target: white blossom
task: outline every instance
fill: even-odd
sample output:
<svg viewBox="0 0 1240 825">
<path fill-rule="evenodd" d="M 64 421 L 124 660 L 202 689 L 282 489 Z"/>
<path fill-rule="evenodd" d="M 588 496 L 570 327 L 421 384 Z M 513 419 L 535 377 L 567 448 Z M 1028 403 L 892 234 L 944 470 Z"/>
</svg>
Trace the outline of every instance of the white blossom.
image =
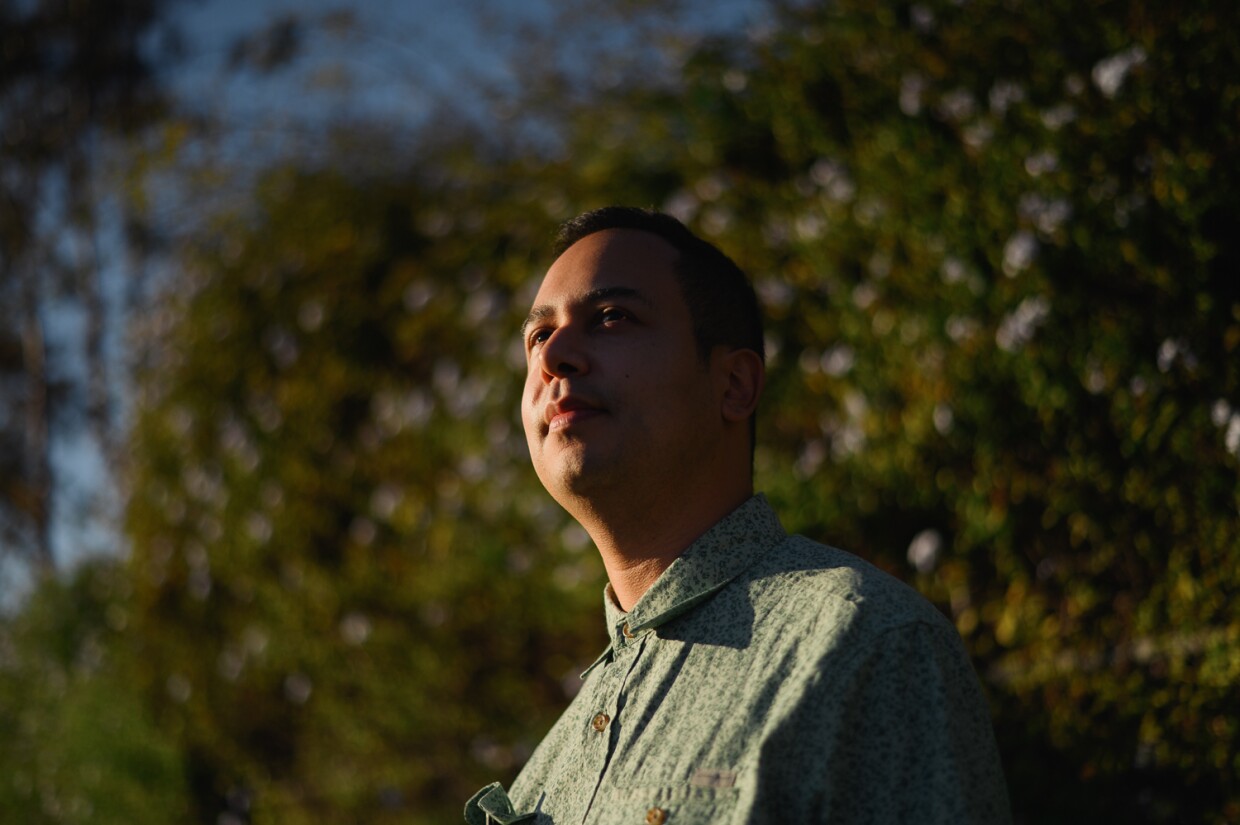
<svg viewBox="0 0 1240 825">
<path fill-rule="evenodd" d="M 302 304 L 298 313 L 298 322 L 302 329 L 307 332 L 313 332 L 318 330 L 321 326 L 325 317 L 325 312 L 322 302 L 315 300 L 311 300 Z"/>
<path fill-rule="evenodd" d="M 1032 177 L 1037 177 L 1055 171 L 1058 167 L 1058 157 L 1056 153 L 1050 150 L 1044 150 L 1026 157 L 1024 164 L 1025 171 Z"/>
<path fill-rule="evenodd" d="M 339 625 L 339 630 L 342 638 L 348 645 L 358 646 L 364 643 L 369 637 L 372 631 L 372 624 L 365 615 L 356 611 L 351 611 L 342 618 Z"/>
<path fill-rule="evenodd" d="M 952 430 L 954 423 L 954 413 L 951 407 L 944 403 L 940 402 L 934 406 L 932 417 L 936 431 L 943 435 L 947 435 Z"/>
<path fill-rule="evenodd" d="M 738 69 L 733 68 L 725 72 L 722 78 L 723 85 L 729 92 L 738 93 L 744 90 L 748 84 L 748 78 L 744 72 Z"/>
<path fill-rule="evenodd" d="M 700 203 L 694 194 L 686 190 L 680 190 L 667 199 L 662 206 L 662 211 L 685 223 L 690 223 L 697 213 Z"/>
<path fill-rule="evenodd" d="M 795 291 L 786 281 L 776 278 L 767 277 L 757 280 L 755 287 L 763 307 L 774 309 L 783 309 L 788 307 L 795 296 Z"/>
<path fill-rule="evenodd" d="M 964 143 L 972 149 L 977 150 L 984 148 L 990 142 L 994 135 L 994 131 L 993 126 L 988 122 L 983 121 L 972 124 L 963 131 L 962 136 Z"/>
<path fill-rule="evenodd" d="M 861 283 L 856 286 L 852 293 L 852 299 L 855 306 L 859 309 L 864 310 L 871 306 L 878 298 L 878 293 L 876 288 L 872 285 L 868 283 Z"/>
<path fill-rule="evenodd" d="M 1139 45 L 1135 45 L 1100 61 L 1092 68 L 1091 77 L 1095 85 L 1103 95 L 1109 98 L 1114 98 L 1123 84 L 1130 70 L 1146 61 L 1146 53 Z"/>
<path fill-rule="evenodd" d="M 1015 311 L 1004 318 L 996 332 L 996 343 L 1003 350 L 1009 352 L 1017 351 L 1032 339 L 1037 329 L 1049 314 L 1050 306 L 1049 301 L 1041 296 L 1033 296 L 1022 301 Z"/>
<path fill-rule="evenodd" d="M 1002 80 L 995 83 L 989 92 L 988 99 L 991 110 L 998 115 L 1003 115 L 1012 104 L 1023 101 L 1026 95 L 1023 87 L 1017 83 L 1007 80 Z"/>
<path fill-rule="evenodd" d="M 1057 131 L 1077 118 L 1076 108 L 1067 103 L 1062 103 L 1041 112 L 1041 120 L 1045 128 L 1051 131 Z"/>
<path fill-rule="evenodd" d="M 1166 373 L 1174 366 L 1177 361 L 1190 370 L 1197 366 L 1197 359 L 1185 340 L 1180 338 L 1168 338 L 1161 343 L 1157 355 L 1156 362 L 1160 372 Z"/>
<path fill-rule="evenodd" d="M 820 158 L 812 166 L 809 173 L 812 181 L 819 186 L 828 200 L 837 203 L 845 202 L 852 199 L 856 191 L 856 186 L 844 165 L 829 158 Z"/>
<path fill-rule="evenodd" d="M 1014 277 L 1029 267 L 1032 263 L 1037 251 L 1037 242 L 1032 233 L 1026 230 L 1020 230 L 1013 234 L 1006 242 L 1003 253 L 1003 270 L 1008 277 Z"/>
<path fill-rule="evenodd" d="M 1092 394 L 1097 395 L 1103 392 L 1107 387 L 1107 380 L 1105 372 L 1096 359 L 1091 357 L 1087 360 L 1084 384 L 1087 390 Z"/>
<path fill-rule="evenodd" d="M 966 275 L 966 269 L 964 264 L 960 259 L 953 256 L 947 256 L 941 265 L 940 270 L 941 278 L 945 284 L 953 284 L 962 281 Z"/>
<path fill-rule="evenodd" d="M 954 315 L 945 321 L 945 330 L 947 334 L 954 342 L 959 343 L 973 337 L 980 331 L 981 326 L 979 322 L 972 318 Z"/>
<path fill-rule="evenodd" d="M 921 573 L 929 573 L 936 567 L 941 553 L 943 541 L 939 532 L 933 529 L 927 529 L 918 533 L 913 539 L 908 547 L 907 554 L 908 561 Z"/>
<path fill-rule="evenodd" d="M 407 310 L 415 313 L 425 307 L 434 295 L 435 289 L 432 284 L 426 281 L 419 280 L 412 283 L 406 288 L 403 294 L 403 302 Z"/>
<path fill-rule="evenodd" d="M 1233 413 L 1229 421 L 1225 436 L 1225 445 L 1228 451 L 1234 456 L 1240 458 L 1240 413 Z"/>
<path fill-rule="evenodd" d="M 1071 217 L 1072 207 L 1069 201 L 1063 198 L 1049 198 L 1037 193 L 1025 193 L 1020 199 L 1018 206 L 1019 213 L 1024 218 L 1033 222 L 1039 231 L 1045 234 L 1052 234 L 1057 230 Z"/>
<path fill-rule="evenodd" d="M 933 30 L 935 25 L 935 17 L 932 9 L 925 5 L 919 3 L 914 5 L 910 9 L 910 21 L 916 30 L 923 33 L 927 33 Z"/>
<path fill-rule="evenodd" d="M 911 73 L 905 75 L 901 80 L 899 96 L 899 105 L 902 112 L 909 117 L 914 117 L 920 114 L 922 107 L 922 95 L 926 88 L 926 81 L 919 74 Z"/>
<path fill-rule="evenodd" d="M 386 521 L 391 519 L 404 498 L 404 493 L 398 485 L 389 482 L 378 485 L 371 496 L 370 505 L 371 512 L 378 518 Z"/>
<path fill-rule="evenodd" d="M 826 224 L 821 215 L 814 213 L 801 213 L 795 220 L 795 231 L 798 238 L 803 241 L 812 241 L 818 239 L 824 232 Z"/>
<path fill-rule="evenodd" d="M 225 648 L 220 654 L 217 661 L 217 669 L 221 676 L 228 681 L 235 682 L 240 676 L 243 670 L 245 662 L 244 657 L 237 651 L 231 648 Z"/>
<path fill-rule="evenodd" d="M 504 300 L 496 289 L 479 289 L 471 294 L 465 302 L 464 313 L 466 319 L 470 324 L 475 326 L 484 321 L 498 316 L 504 310 Z"/>
<path fill-rule="evenodd" d="M 693 186 L 693 190 L 698 197 L 704 202 L 717 200 L 724 192 L 727 188 L 723 179 L 718 174 L 712 174 L 704 177 L 696 182 Z"/>
<path fill-rule="evenodd" d="M 273 528 L 270 519 L 259 513 L 250 513 L 245 520 L 245 528 L 247 535 L 257 543 L 263 544 L 270 540 L 273 533 Z"/>
<path fill-rule="evenodd" d="M 1225 399 L 1220 398 L 1215 401 L 1211 408 L 1211 419 L 1215 426 L 1222 427 L 1228 424 L 1232 414 L 1232 408 L 1229 402 Z"/>
<path fill-rule="evenodd" d="M 973 116 L 977 108 L 976 102 L 971 92 L 963 88 L 957 88 L 945 94 L 940 100 L 939 109 L 944 117 L 955 122 L 961 122 Z"/>
<path fill-rule="evenodd" d="M 827 349 L 823 354 L 819 362 L 821 369 L 825 374 L 835 377 L 840 377 L 848 373 L 855 364 L 855 354 L 852 348 L 843 344 L 837 344 Z"/>
<path fill-rule="evenodd" d="M 286 699 L 295 704 L 301 705 L 305 703 L 311 695 L 313 690 L 313 683 L 307 675 L 299 672 L 288 674 L 284 681 L 284 691 Z"/>
</svg>

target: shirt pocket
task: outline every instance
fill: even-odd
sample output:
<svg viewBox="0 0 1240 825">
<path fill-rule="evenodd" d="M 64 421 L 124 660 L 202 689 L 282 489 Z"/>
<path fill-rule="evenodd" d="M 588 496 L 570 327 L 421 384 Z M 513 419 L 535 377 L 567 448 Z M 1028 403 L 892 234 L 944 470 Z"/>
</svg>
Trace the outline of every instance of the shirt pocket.
<svg viewBox="0 0 1240 825">
<path fill-rule="evenodd" d="M 736 787 L 705 787 L 687 784 L 659 786 L 615 786 L 601 790 L 586 821 L 592 825 L 690 825 L 726 822 L 735 808 L 737 793 Z"/>
</svg>

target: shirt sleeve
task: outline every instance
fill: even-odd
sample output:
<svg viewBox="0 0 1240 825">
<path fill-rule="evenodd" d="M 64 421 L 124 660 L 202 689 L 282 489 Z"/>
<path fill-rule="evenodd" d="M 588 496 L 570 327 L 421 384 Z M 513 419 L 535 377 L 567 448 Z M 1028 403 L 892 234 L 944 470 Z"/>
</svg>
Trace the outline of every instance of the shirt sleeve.
<svg viewBox="0 0 1240 825">
<path fill-rule="evenodd" d="M 987 707 L 969 660 L 953 628 L 919 621 L 887 630 L 859 649 L 825 657 L 792 706 L 775 712 L 758 763 L 749 821 L 776 821 L 775 812 L 799 811 L 795 821 L 826 823 L 918 823 L 952 825 L 1010 823 L 1010 809 Z"/>
<path fill-rule="evenodd" d="M 536 816 L 535 812 L 519 813 L 515 810 L 503 786 L 496 781 L 477 791 L 467 802 L 464 811 L 464 819 L 467 825 L 515 825 L 532 822 Z"/>
</svg>

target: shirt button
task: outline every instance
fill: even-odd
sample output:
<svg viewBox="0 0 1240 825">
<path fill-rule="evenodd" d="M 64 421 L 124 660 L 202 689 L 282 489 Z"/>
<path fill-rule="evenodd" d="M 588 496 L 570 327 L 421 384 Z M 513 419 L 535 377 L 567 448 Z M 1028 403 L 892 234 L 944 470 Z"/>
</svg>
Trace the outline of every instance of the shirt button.
<svg viewBox="0 0 1240 825">
<path fill-rule="evenodd" d="M 604 731 L 610 721 L 610 717 L 606 714 L 600 712 L 594 716 L 591 723 L 593 728 L 596 732 L 600 732 Z"/>
<path fill-rule="evenodd" d="M 634 638 L 632 631 L 631 631 L 628 623 L 626 621 L 622 628 L 622 633 L 625 637 L 630 639 Z"/>
<path fill-rule="evenodd" d="M 646 821 L 647 825 L 663 825 L 667 819 L 667 813 L 664 809 L 657 807 L 651 807 L 646 814 Z"/>
</svg>

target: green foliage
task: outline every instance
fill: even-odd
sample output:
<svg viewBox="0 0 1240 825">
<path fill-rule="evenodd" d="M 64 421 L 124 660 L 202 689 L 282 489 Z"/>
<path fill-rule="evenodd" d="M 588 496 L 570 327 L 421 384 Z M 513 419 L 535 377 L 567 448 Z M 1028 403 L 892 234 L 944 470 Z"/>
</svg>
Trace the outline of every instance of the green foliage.
<svg viewBox="0 0 1240 825">
<path fill-rule="evenodd" d="M 1236 110 L 1240 91 L 1240 10 L 1231 4 L 951 2 L 839 3 L 787 3 L 747 37 L 672 44 L 679 75 L 615 84 L 562 104 L 554 84 L 526 89 L 551 139 L 529 147 L 444 126 L 411 154 L 351 134 L 341 162 L 364 156 L 369 173 L 277 166 L 258 181 L 250 210 L 221 216 L 192 243 L 167 297 L 146 323 L 129 481 L 126 655 L 72 696 L 39 691 L 27 665 L 4 671 L 4 702 L 31 702 L 31 717 L 74 727 L 62 760 L 89 760 L 102 746 L 70 721 L 105 703 L 134 718 L 135 752 L 184 778 L 164 784 L 168 808 L 198 822 L 458 821 L 461 800 L 490 779 L 509 780 L 603 642 L 597 607 L 602 571 L 583 534 L 547 499 L 529 470 L 516 411 L 522 365 L 516 339 L 557 221 L 603 203 L 655 204 L 682 217 L 751 272 L 767 309 L 771 376 L 759 421 L 758 480 L 793 529 L 857 552 L 917 585 L 949 614 L 969 645 L 993 705 L 1019 822 L 1084 822 L 1115 814 L 1140 823 L 1240 820 L 1236 682 L 1240 672 L 1240 568 L 1240 263 L 1232 224 L 1240 209 Z M 74 603 L 39 596 L 21 621 L 52 628 Z M 21 767 L 39 750 L 28 730 L 0 758 Z M 110 609 L 74 625 L 104 628 Z"/>
<path fill-rule="evenodd" d="M 564 515 L 535 487 L 515 413 L 519 390 L 512 378 L 525 287 L 537 266 L 528 256 L 553 223 L 528 212 L 516 187 L 461 193 L 454 183 L 437 190 L 416 174 L 394 183 L 285 169 L 272 171 L 259 185 L 254 217 L 222 222 L 215 242 L 196 251 L 183 293 L 173 300 L 177 321 L 154 345 L 144 377 L 135 445 L 141 456 L 130 513 L 136 595 L 147 658 L 142 678 L 160 706 L 160 719 L 179 732 L 203 784 L 194 788 L 199 817 L 208 820 L 254 797 L 254 822 L 407 821 L 411 809 L 436 822 L 459 818 L 460 804 L 495 771 L 512 771 L 566 699 L 561 683 L 597 655 L 598 635 L 575 619 L 598 608 L 601 567 Z"/>
<path fill-rule="evenodd" d="M 1224 215 L 1237 215 L 1235 84 L 1231 70 L 1240 60 L 1232 8 L 1199 3 L 1192 14 L 1151 5 L 1066 4 L 924 3 L 912 7 L 838 3 L 790 9 L 766 40 L 702 51 L 686 70 L 691 111 L 664 110 L 684 152 L 658 161 L 657 170 L 681 170 L 687 183 L 668 201 L 748 263 L 770 308 L 774 358 L 759 475 L 793 526 L 859 552 L 907 576 L 906 548 L 928 550 L 916 583 L 948 609 L 971 646 L 996 704 L 1018 812 L 1035 822 L 1121 811 L 1145 821 L 1230 820 L 1240 813 L 1233 685 L 1240 621 L 1225 593 L 1237 590 L 1240 303 L 1236 244 Z M 1049 761 L 1073 784 L 1062 796 L 1044 791 Z M 600 180 L 638 162 L 636 147 Z"/>
<path fill-rule="evenodd" d="M 147 703 L 132 682 L 134 653 L 125 630 L 128 623 L 123 570 L 117 562 L 83 565 L 66 584 L 48 579 L 30 596 L 21 615 L 0 622 L 0 752 L 0 809 L 25 823 L 163 823 L 186 812 L 186 798 L 180 752 L 175 743 L 154 725 Z"/>
</svg>

